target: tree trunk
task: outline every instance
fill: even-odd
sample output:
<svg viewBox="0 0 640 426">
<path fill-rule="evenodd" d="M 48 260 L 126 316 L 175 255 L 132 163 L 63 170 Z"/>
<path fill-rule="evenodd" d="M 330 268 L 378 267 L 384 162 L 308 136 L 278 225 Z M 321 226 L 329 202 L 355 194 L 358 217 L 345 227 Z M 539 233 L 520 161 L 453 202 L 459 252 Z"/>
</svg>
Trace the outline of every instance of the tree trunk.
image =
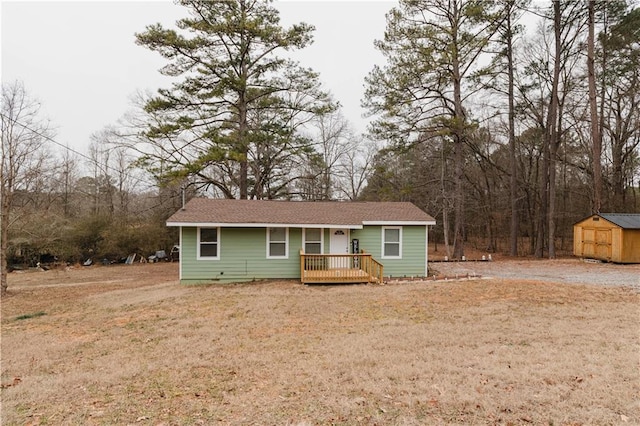
<svg viewBox="0 0 640 426">
<path fill-rule="evenodd" d="M 460 260 L 464 254 L 463 227 L 464 220 L 463 215 L 464 215 L 463 202 L 464 198 L 463 177 L 463 149 L 462 142 L 456 134 L 454 145 L 454 174 L 455 184 L 454 207 L 454 246 L 453 257 Z"/>
<path fill-rule="evenodd" d="M 248 131 L 247 114 L 247 108 L 244 91 L 240 95 L 238 108 L 239 114 L 237 149 L 239 156 L 239 198 L 243 200 L 248 199 L 248 145 L 246 140 Z"/>
<path fill-rule="evenodd" d="M 9 218 L 10 204 L 10 182 L 3 182 L 2 185 L 0 195 L 1 198 L 0 203 L 0 281 L 0 296 L 4 296 L 6 294 L 8 286 L 7 267 L 8 267 L 7 258 Z M 4 170 L 2 170 L 2 166 L 0 166 L 0 175 L 4 176 Z"/>
<path fill-rule="evenodd" d="M 556 195 L 556 164 L 557 152 L 559 143 L 558 138 L 558 115 L 559 100 L 558 91 L 560 75 L 560 66 L 562 50 L 561 41 L 561 20 L 560 1 L 553 2 L 554 12 L 554 23 L 555 45 L 554 65 L 551 96 L 547 119 L 547 130 L 544 134 L 548 140 L 548 149 L 549 153 L 548 162 L 548 200 L 549 204 L 548 215 L 548 257 L 552 259 L 556 257 L 555 248 L 555 235 Z"/>
<path fill-rule="evenodd" d="M 624 153 L 623 147 L 624 142 L 620 140 L 617 133 L 611 138 L 611 151 L 612 169 L 611 184 L 613 189 L 612 194 L 613 199 L 611 207 L 617 211 L 624 211 L 624 195 L 625 187 L 623 167 L 624 159 L 623 161 Z"/>
<path fill-rule="evenodd" d="M 463 235 L 464 223 L 464 172 L 463 168 L 464 160 L 464 148 L 466 119 L 462 102 L 462 79 L 459 68 L 460 66 L 457 48 L 454 43 L 452 58 L 452 76 L 454 100 L 454 116 L 452 121 L 454 134 L 453 136 L 454 150 L 454 182 L 455 186 L 454 205 L 454 248 L 453 257 L 460 260 L 464 255 L 464 239 Z"/>
<path fill-rule="evenodd" d="M 534 256 L 541 259 L 544 255 L 546 236 L 547 219 L 549 171 L 549 140 L 546 127 L 543 132 L 542 140 L 541 153 L 542 159 L 536 161 L 536 166 L 538 182 L 538 191 L 537 198 L 533 200 L 538 202 L 537 210 L 534 205 L 533 212 L 534 216 L 531 216 L 530 222 L 535 224 L 535 229 Z"/>
<path fill-rule="evenodd" d="M 589 90 L 589 98 L 591 129 L 592 151 L 593 192 L 593 198 L 592 213 L 599 213 L 602 205 L 602 167 L 601 163 L 602 151 L 602 141 L 599 126 L 600 123 L 598 115 L 596 89 L 595 62 L 595 0 L 588 0 L 588 34 L 587 57 L 588 82 Z"/>
<path fill-rule="evenodd" d="M 510 205 L 511 209 L 510 232 L 510 256 L 518 256 L 518 238 L 519 224 L 517 194 L 518 193 L 517 182 L 517 166 L 515 128 L 514 82 L 513 45 L 513 37 L 511 23 L 511 13 L 508 13 L 506 19 L 507 41 L 508 82 L 508 103 L 509 147 L 510 173 Z"/>
<path fill-rule="evenodd" d="M 448 259 L 451 257 L 450 243 L 449 238 L 449 218 L 448 214 L 449 204 L 446 192 L 447 192 L 445 185 L 446 168 L 445 147 L 445 140 L 443 137 L 442 141 L 441 154 L 441 180 L 442 202 L 443 228 L 443 235 L 445 248 L 445 252 Z"/>
<path fill-rule="evenodd" d="M 28 193 L 29 181 L 34 177 L 41 177 L 44 171 L 42 157 L 39 153 L 49 132 L 47 123 L 38 120 L 39 103 L 29 98 L 22 84 L 17 82 L 10 85 L 2 85 L 1 119 L 0 174 L 1 178 L 0 187 L 0 295 L 6 294 L 8 284 L 7 279 L 7 257 L 8 239 L 10 227 L 10 215 L 14 208 L 13 204 L 15 191 L 19 188 Z"/>
<path fill-rule="evenodd" d="M 445 251 L 447 258 L 451 257 L 450 247 L 449 236 L 449 222 L 448 213 L 446 208 L 444 208 L 443 211 L 443 235 L 444 239 Z"/>
<path fill-rule="evenodd" d="M 247 54 L 249 50 L 248 46 L 250 42 L 247 38 L 246 34 L 242 33 L 241 38 L 240 47 L 242 57 L 240 67 L 240 84 L 238 104 L 238 131 L 237 150 L 240 155 L 239 168 L 239 198 L 243 200 L 248 199 L 248 147 L 247 136 L 249 127 L 248 122 L 247 87 L 249 67 Z M 241 14 L 241 18 L 244 26 L 247 19 L 247 14 L 245 2 L 240 2 Z"/>
<path fill-rule="evenodd" d="M 544 246 L 547 222 L 548 191 L 549 179 L 549 142 L 547 136 L 543 137 L 542 158 L 542 169 L 539 178 L 539 208 L 536 220 L 537 226 L 536 225 L 535 257 L 540 258 L 544 257 Z"/>
<path fill-rule="evenodd" d="M 557 163 L 557 154 L 558 146 L 557 141 L 553 140 L 556 138 L 556 132 L 552 131 L 552 139 L 550 144 L 549 165 L 549 179 L 548 200 L 549 204 L 548 213 L 548 257 L 553 260 L 556 256 L 555 244 L 556 234 L 556 198 L 557 193 L 556 189 Z"/>
</svg>

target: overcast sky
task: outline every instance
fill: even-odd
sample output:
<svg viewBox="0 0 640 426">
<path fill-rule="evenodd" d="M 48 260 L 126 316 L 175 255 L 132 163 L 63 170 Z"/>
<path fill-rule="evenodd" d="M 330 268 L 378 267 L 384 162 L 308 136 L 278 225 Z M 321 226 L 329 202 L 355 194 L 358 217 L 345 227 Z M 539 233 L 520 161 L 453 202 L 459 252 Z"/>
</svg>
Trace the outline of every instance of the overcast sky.
<svg viewBox="0 0 640 426">
<path fill-rule="evenodd" d="M 1 0 L 1 67 L 3 83 L 21 80 L 30 94 L 42 102 L 44 116 L 50 119 L 57 130 L 56 140 L 86 154 L 90 135 L 117 121 L 129 109 L 131 96 L 138 90 L 155 90 L 160 87 L 170 87 L 169 79 L 160 75 L 158 69 L 166 63 L 159 55 L 135 44 L 134 33 L 144 31 L 146 26 L 158 22 L 172 28 L 176 20 L 186 15 L 186 9 L 169 1 L 101 1 L 43 1 L 7 1 Z M 383 38 L 386 12 L 396 5 L 396 1 L 336 1 L 280 0 L 273 3 L 280 11 L 283 26 L 302 21 L 315 25 L 314 44 L 297 55 L 301 64 L 318 72 L 325 86 L 343 106 L 343 113 L 357 131 L 364 132 L 366 124 L 360 106 L 365 77 L 375 63 L 382 63 L 382 56 L 373 48 L 373 40 Z"/>
</svg>

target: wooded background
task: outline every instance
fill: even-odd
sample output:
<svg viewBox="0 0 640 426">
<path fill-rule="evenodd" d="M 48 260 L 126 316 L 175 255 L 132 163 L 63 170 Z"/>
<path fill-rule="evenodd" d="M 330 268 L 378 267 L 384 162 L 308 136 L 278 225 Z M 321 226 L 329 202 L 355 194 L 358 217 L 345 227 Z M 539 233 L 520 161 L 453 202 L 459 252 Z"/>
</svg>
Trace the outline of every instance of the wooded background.
<svg viewBox="0 0 640 426">
<path fill-rule="evenodd" d="M 152 94 L 139 94 L 134 106 L 117 123 L 94 132 L 87 154 L 76 152 L 56 141 L 52 124 L 40 115 L 38 99 L 20 82 L 2 84 L 2 263 L 34 264 L 47 254 L 66 261 L 116 259 L 135 252 L 146 255 L 177 243 L 175 230 L 166 228 L 164 220 L 181 206 L 183 190 L 187 199 L 196 196 L 260 199 L 322 200 L 400 200 L 413 202 L 438 219 L 430 239 L 452 258 L 460 258 L 468 245 L 487 252 L 554 257 L 571 249 L 572 224 L 593 212 L 640 212 L 640 108 L 640 11 L 629 1 L 587 1 L 531 3 L 525 0 L 403 0 L 387 14 L 387 29 L 374 43 L 386 60 L 366 77 L 363 104 L 372 119 L 367 134 L 355 134 L 318 74 L 293 60 L 290 52 L 307 47 L 312 41 L 313 27 L 303 23 L 282 28 L 277 11 L 267 0 L 238 0 L 221 2 L 191 1 L 182 3 L 191 13 L 170 29 L 154 23 L 136 35 L 137 42 L 167 59 L 161 73 L 173 77 L 173 85 Z"/>
</svg>

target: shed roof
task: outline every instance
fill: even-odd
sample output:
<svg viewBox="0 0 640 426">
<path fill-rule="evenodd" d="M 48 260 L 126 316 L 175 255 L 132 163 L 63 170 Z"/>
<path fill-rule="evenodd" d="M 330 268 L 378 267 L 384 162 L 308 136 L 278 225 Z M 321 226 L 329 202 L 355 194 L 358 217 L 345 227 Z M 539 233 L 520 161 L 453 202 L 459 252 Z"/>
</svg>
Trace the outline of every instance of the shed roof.
<svg viewBox="0 0 640 426">
<path fill-rule="evenodd" d="M 631 214 L 609 213 L 603 213 L 598 215 L 607 220 L 624 229 L 640 229 L 640 214 Z"/>
<path fill-rule="evenodd" d="M 196 198 L 189 201 L 184 208 L 178 211 L 167 220 L 168 226 L 186 226 L 225 225 L 229 226 L 300 225 L 309 226 L 309 225 L 359 228 L 367 224 L 405 224 L 428 225 L 435 224 L 435 219 L 410 202 L 356 202 L 324 201 L 320 202 L 306 201 L 241 200 Z"/>
</svg>

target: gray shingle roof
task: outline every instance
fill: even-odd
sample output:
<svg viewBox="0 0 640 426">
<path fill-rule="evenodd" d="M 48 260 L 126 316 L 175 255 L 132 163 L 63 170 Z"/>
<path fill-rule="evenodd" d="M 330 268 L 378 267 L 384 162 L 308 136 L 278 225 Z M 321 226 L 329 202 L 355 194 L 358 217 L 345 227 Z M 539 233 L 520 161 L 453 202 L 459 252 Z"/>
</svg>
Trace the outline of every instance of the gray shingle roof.
<svg viewBox="0 0 640 426">
<path fill-rule="evenodd" d="M 362 226 L 364 222 L 418 222 L 422 224 L 435 224 L 435 220 L 412 203 L 406 202 L 341 202 L 335 201 L 319 202 L 262 200 L 238 200 L 197 198 L 189 201 L 184 208 L 178 211 L 167 220 L 168 226 L 178 226 L 182 224 L 256 224 L 280 224 Z"/>
<path fill-rule="evenodd" d="M 598 214 L 605 219 L 619 226 L 624 229 L 640 229 L 640 214 L 624 214 L 608 213 Z"/>
</svg>

